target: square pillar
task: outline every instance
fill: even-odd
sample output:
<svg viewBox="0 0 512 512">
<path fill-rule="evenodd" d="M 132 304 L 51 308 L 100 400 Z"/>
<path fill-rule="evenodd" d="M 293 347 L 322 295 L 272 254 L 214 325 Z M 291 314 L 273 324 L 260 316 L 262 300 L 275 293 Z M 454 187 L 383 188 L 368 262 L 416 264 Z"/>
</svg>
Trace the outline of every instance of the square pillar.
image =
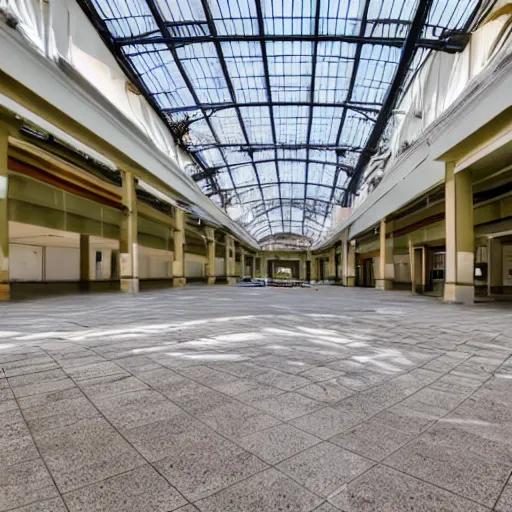
<svg viewBox="0 0 512 512">
<path fill-rule="evenodd" d="M 315 256 L 311 256 L 310 269 L 310 278 L 311 282 L 316 282 L 318 279 L 318 261 L 316 257 Z"/>
<path fill-rule="evenodd" d="M 307 259 L 305 253 L 299 257 L 299 280 L 304 281 L 306 280 L 306 264 L 307 266 L 306 259 Z"/>
<path fill-rule="evenodd" d="M 375 288 L 381 290 L 389 290 L 393 288 L 394 270 L 393 245 L 393 237 L 386 237 L 386 223 L 383 219 L 380 224 L 380 248 L 379 271 L 379 277 L 376 281 Z"/>
<path fill-rule="evenodd" d="M 335 281 L 336 277 L 336 246 L 334 246 L 329 249 L 328 258 L 328 274 L 327 279 L 330 281 Z"/>
<path fill-rule="evenodd" d="M 256 255 L 253 255 L 252 258 L 252 277 L 255 278 L 256 276 Z"/>
<path fill-rule="evenodd" d="M 90 236 L 85 234 L 80 234 L 80 244 L 79 248 L 80 252 L 80 281 L 79 286 L 81 290 L 85 291 L 89 289 L 90 283 Z"/>
<path fill-rule="evenodd" d="M 131 293 L 137 293 L 139 290 L 138 267 L 138 249 L 137 226 L 137 211 L 135 185 L 134 175 L 131 172 L 125 171 L 122 174 L 122 200 L 124 208 L 124 216 L 121 224 L 120 237 L 120 283 L 121 291 Z"/>
<path fill-rule="evenodd" d="M 469 169 L 458 173 L 454 172 L 455 164 L 449 161 L 446 165 L 445 191 L 446 237 L 445 287 L 444 300 L 448 302 L 467 303 L 474 303 L 474 233 L 472 175 Z"/>
<path fill-rule="evenodd" d="M 356 278 L 355 268 L 356 252 L 355 254 L 356 245 L 356 241 L 350 241 L 346 239 L 343 242 L 343 282 L 344 286 L 350 287 L 354 287 Z"/>
<path fill-rule="evenodd" d="M 207 249 L 207 262 L 206 271 L 207 283 L 211 285 L 215 284 L 216 280 L 215 269 L 215 256 L 216 252 L 215 235 L 215 230 L 212 228 L 206 228 L 205 231 L 206 235 Z"/>
<path fill-rule="evenodd" d="M 173 233 L 174 256 L 173 265 L 173 286 L 182 286 L 186 284 L 184 254 L 185 234 L 185 216 L 184 211 L 176 207 L 174 208 L 175 216 L 175 225 Z"/>
<path fill-rule="evenodd" d="M 503 248 L 500 240 L 496 238 L 488 238 L 488 271 L 487 275 L 488 285 L 488 295 L 502 294 L 503 290 Z"/>
<path fill-rule="evenodd" d="M 260 255 L 260 277 L 263 278 L 267 278 L 267 261 L 266 257 L 262 255 L 261 257 Z"/>
<path fill-rule="evenodd" d="M 0 301 L 6 301 L 10 299 L 9 262 L 9 236 L 8 213 L 8 133 L 0 127 Z"/>
<path fill-rule="evenodd" d="M 235 257 L 234 250 L 235 252 L 234 239 L 232 235 L 226 234 L 225 237 L 225 271 L 227 283 L 231 285 L 236 284 L 235 267 Z"/>
<path fill-rule="evenodd" d="M 240 278 L 243 278 L 245 274 L 245 262 L 246 260 L 245 255 L 245 251 L 242 247 L 240 250 Z"/>
</svg>

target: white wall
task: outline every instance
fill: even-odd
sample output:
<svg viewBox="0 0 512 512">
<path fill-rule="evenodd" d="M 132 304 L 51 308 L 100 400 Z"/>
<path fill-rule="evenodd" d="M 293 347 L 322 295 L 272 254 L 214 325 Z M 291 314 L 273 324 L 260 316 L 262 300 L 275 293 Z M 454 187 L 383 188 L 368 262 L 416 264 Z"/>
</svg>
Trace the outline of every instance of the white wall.
<svg viewBox="0 0 512 512">
<path fill-rule="evenodd" d="M 410 258 L 408 254 L 401 254 L 399 255 L 394 255 L 394 259 L 395 273 L 394 281 L 399 282 L 411 283 L 410 266 Z"/>
<path fill-rule="evenodd" d="M 93 247 L 90 250 L 89 275 L 89 280 L 107 280 L 111 279 L 111 259 L 112 249 L 109 248 Z M 96 260 L 96 252 L 101 252 L 102 256 L 102 260 L 97 265 Z"/>
<path fill-rule="evenodd" d="M 172 277 L 172 268 L 173 252 L 148 248 L 139 246 L 139 252 L 138 256 L 139 264 L 139 278 L 143 279 L 168 278 Z"/>
<path fill-rule="evenodd" d="M 224 258 L 215 258 L 215 275 L 218 276 L 224 276 L 225 274 L 224 262 Z"/>
<path fill-rule="evenodd" d="M 46 281 L 78 281 L 80 277 L 80 251 L 76 248 L 54 247 L 46 247 L 45 266 L 45 275 Z"/>
<path fill-rule="evenodd" d="M 193 254 L 185 253 L 185 277 L 205 277 L 205 266 L 207 262 L 206 256 L 197 255 Z"/>
<path fill-rule="evenodd" d="M 42 264 L 43 260 L 42 253 L 43 252 L 42 247 L 18 244 L 9 244 L 10 278 L 11 281 L 42 281 Z"/>
<path fill-rule="evenodd" d="M 503 286 L 512 286 L 512 244 L 502 244 L 502 251 L 503 257 L 502 261 L 503 277 Z"/>
</svg>

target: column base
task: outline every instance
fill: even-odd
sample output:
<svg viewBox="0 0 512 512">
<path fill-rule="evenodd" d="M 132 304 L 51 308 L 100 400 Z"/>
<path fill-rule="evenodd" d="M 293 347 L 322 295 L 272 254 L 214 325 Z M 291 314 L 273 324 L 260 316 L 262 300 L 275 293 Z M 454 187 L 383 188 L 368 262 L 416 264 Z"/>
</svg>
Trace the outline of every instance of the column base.
<svg viewBox="0 0 512 512">
<path fill-rule="evenodd" d="M 207 277 L 207 284 L 210 285 L 214 285 L 216 282 L 216 277 L 214 276 L 211 276 Z"/>
<path fill-rule="evenodd" d="M 473 285 L 465 285 L 450 283 L 446 283 L 444 290 L 444 301 L 449 303 L 472 304 L 474 303 L 475 289 Z"/>
<path fill-rule="evenodd" d="M 133 279 L 126 278 L 122 278 L 120 281 L 120 289 L 122 292 L 129 293 L 138 293 L 139 291 L 139 279 L 137 278 L 131 278 Z"/>
<path fill-rule="evenodd" d="M 0 284 L 0 301 L 8 301 L 11 299 L 10 288 L 10 284 L 8 283 L 4 283 Z"/>
<path fill-rule="evenodd" d="M 393 289 L 393 281 L 388 279 L 377 279 L 375 282 L 375 288 L 378 290 L 389 290 Z"/>
<path fill-rule="evenodd" d="M 227 277 L 226 280 L 227 284 L 230 285 L 235 285 L 237 282 L 237 278 L 235 277 Z"/>
<path fill-rule="evenodd" d="M 186 283 L 186 278 L 184 277 L 174 277 L 173 280 L 173 287 L 180 287 L 185 285 Z"/>
<path fill-rule="evenodd" d="M 355 287 L 356 279 L 355 277 L 347 277 L 345 286 L 350 287 Z"/>
</svg>

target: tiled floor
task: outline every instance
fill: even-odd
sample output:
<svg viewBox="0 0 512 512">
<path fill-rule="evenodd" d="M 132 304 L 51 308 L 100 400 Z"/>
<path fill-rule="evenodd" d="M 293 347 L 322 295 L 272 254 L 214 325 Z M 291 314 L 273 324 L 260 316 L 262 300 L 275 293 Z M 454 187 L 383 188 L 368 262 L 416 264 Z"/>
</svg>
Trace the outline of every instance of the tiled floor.
<svg viewBox="0 0 512 512">
<path fill-rule="evenodd" d="M 413 297 L 405 293 L 331 287 L 304 289 L 259 289 L 195 286 L 144 293 L 135 297 L 111 294 L 60 297 L 0 305 L 0 510 L 23 512 L 198 512 L 391 512 L 420 511 L 443 512 L 512 511 L 512 305 L 486 303 L 469 307 L 445 305 L 432 298 Z"/>
</svg>

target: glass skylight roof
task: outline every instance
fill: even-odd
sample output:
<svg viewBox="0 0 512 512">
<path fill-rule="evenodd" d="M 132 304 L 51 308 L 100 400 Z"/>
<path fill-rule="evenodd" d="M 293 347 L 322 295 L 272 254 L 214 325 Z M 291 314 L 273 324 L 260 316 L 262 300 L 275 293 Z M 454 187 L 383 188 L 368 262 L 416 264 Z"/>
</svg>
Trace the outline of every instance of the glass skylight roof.
<svg viewBox="0 0 512 512">
<path fill-rule="evenodd" d="M 363 166 L 376 149 L 391 110 L 413 73 L 420 67 L 429 51 L 459 51 L 464 43 L 463 36 L 472 28 L 481 1 L 473 0 L 78 0 L 122 65 L 168 125 L 178 143 L 194 156 L 198 170 L 193 176 L 207 195 L 258 239 L 289 232 L 316 241 L 329 226 L 333 205 L 350 203 L 351 194 L 356 192 Z"/>
</svg>

